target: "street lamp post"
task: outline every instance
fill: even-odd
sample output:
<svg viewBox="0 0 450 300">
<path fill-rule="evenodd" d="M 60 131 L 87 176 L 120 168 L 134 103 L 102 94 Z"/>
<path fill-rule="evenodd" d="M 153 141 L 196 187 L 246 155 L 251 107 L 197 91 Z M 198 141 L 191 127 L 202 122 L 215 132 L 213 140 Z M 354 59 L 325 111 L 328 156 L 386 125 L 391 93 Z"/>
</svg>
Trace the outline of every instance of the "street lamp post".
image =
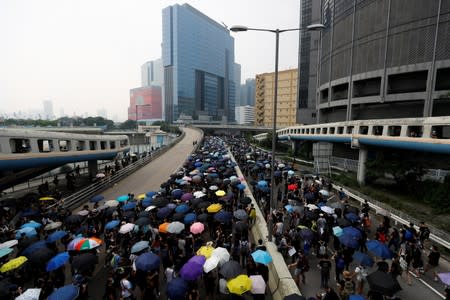
<svg viewBox="0 0 450 300">
<path fill-rule="evenodd" d="M 263 31 L 268 32 L 275 33 L 275 63 L 274 86 L 273 113 L 272 121 L 273 125 L 272 130 L 272 140 L 271 159 L 270 196 L 269 205 L 268 228 L 268 238 L 269 242 L 272 242 L 272 206 L 274 202 L 275 196 L 274 197 L 275 189 L 275 183 L 274 179 L 275 165 L 276 137 L 277 104 L 278 88 L 278 69 L 279 47 L 279 34 L 283 32 L 291 31 L 295 31 L 310 30 L 310 31 L 321 30 L 326 27 L 322 24 L 312 24 L 305 28 L 279 29 L 273 29 L 249 28 L 245 26 L 239 25 L 232 26 L 230 30 L 234 32 L 253 31 Z"/>
</svg>

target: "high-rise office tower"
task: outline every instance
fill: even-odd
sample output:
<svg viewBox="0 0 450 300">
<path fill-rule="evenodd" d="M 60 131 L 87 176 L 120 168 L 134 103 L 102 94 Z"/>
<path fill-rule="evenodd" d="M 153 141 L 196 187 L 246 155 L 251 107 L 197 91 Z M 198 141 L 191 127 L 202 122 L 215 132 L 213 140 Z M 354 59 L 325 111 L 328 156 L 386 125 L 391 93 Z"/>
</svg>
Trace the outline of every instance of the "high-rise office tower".
<svg viewBox="0 0 450 300">
<path fill-rule="evenodd" d="M 180 5 L 176 4 L 163 9 L 162 13 L 163 27 L 163 36 L 162 55 L 164 71 L 164 89 L 166 121 L 170 123 L 176 121 L 181 114 L 190 116 L 194 119 L 228 122 L 234 122 L 235 97 L 234 62 L 234 40 L 227 28 L 216 22 L 188 4 Z"/>
<path fill-rule="evenodd" d="M 240 90 L 240 104 L 244 106 L 246 105 L 253 106 L 255 105 L 255 79 L 246 79 L 244 84 L 241 85 Z"/>
<path fill-rule="evenodd" d="M 44 114 L 43 118 L 47 120 L 51 120 L 54 118 L 53 109 L 53 102 L 50 100 L 44 100 L 43 103 L 43 110 Z"/>
<path fill-rule="evenodd" d="M 319 47 L 320 33 L 319 31 L 313 31 L 303 30 L 299 32 L 299 43 L 298 66 L 299 73 L 297 87 L 298 87 L 297 98 L 297 123 L 308 124 L 316 123 L 316 99 L 317 67 L 318 63 L 317 59 L 317 55 Z M 320 23 L 320 1 L 308 0 L 300 0 L 300 28 L 305 28 L 309 25 L 317 23 Z"/>
<path fill-rule="evenodd" d="M 141 85 L 142 87 L 154 85 L 161 86 L 162 88 L 163 84 L 163 77 L 164 75 L 162 63 L 162 59 L 158 59 L 150 61 L 149 61 L 145 63 L 141 66 Z"/>
</svg>

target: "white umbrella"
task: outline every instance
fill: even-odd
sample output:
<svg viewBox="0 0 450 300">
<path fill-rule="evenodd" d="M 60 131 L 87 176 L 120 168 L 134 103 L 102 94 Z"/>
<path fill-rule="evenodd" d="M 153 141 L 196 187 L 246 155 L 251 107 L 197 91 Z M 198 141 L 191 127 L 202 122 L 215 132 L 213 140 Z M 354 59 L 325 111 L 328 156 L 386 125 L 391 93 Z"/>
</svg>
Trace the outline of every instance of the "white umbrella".
<svg viewBox="0 0 450 300">
<path fill-rule="evenodd" d="M 77 214 L 81 216 L 87 216 L 89 213 L 90 212 L 86 210 L 82 210 L 77 213 Z"/>
<path fill-rule="evenodd" d="M 131 223 L 127 223 L 123 225 L 120 228 L 119 233 L 125 234 L 130 232 L 134 229 L 135 225 L 136 224 Z"/>
<path fill-rule="evenodd" d="M 144 210 L 146 211 L 150 211 L 156 208 L 156 206 L 152 205 L 148 207 Z"/>
<path fill-rule="evenodd" d="M 58 228 L 62 226 L 62 222 L 52 222 L 48 224 L 44 227 L 44 230 L 53 230 Z"/>
<path fill-rule="evenodd" d="M 193 196 L 196 198 L 200 198 L 206 195 L 206 194 L 201 191 L 197 191 L 193 193 Z"/>
<path fill-rule="evenodd" d="M 105 202 L 105 206 L 106 205 L 109 207 L 115 207 L 119 205 L 119 202 L 116 200 L 109 200 Z"/>
<path fill-rule="evenodd" d="M 328 197 L 330 195 L 329 192 L 329 191 L 323 189 L 319 191 L 319 193 L 326 197 Z"/>
<path fill-rule="evenodd" d="M 252 275 L 248 277 L 251 279 L 252 283 L 251 293 L 254 294 L 265 294 L 266 288 L 266 284 L 262 276 L 260 275 Z"/>
<path fill-rule="evenodd" d="M 208 258 L 203 266 L 203 269 L 205 273 L 207 273 L 211 271 L 216 268 L 220 261 L 220 258 L 216 256 L 212 256 Z"/>
<path fill-rule="evenodd" d="M 41 292 L 41 289 L 39 288 L 29 288 L 23 293 L 14 299 L 17 300 L 38 300 Z"/>
<path fill-rule="evenodd" d="M 319 208 L 320 207 L 315 206 L 317 205 L 311 204 L 307 204 L 306 207 L 307 207 L 311 210 L 315 210 Z"/>
<path fill-rule="evenodd" d="M 218 187 L 216 185 L 213 185 L 208 188 L 212 191 L 214 191 L 218 190 Z"/>
<path fill-rule="evenodd" d="M 98 173 L 97 175 L 96 173 L 96 178 L 101 178 L 105 177 L 105 174 L 103 173 Z"/>
<path fill-rule="evenodd" d="M 278 165 L 279 168 L 284 168 L 285 166 L 285 164 L 281 163 L 279 164 Z"/>
<path fill-rule="evenodd" d="M 18 240 L 10 240 L 0 244 L 0 249 L 6 248 L 10 248 L 18 244 Z"/>
<path fill-rule="evenodd" d="M 212 252 L 211 256 L 217 256 L 215 257 L 219 258 L 219 264 L 222 265 L 230 260 L 230 255 L 227 249 L 226 249 L 222 247 L 216 247 Z"/>
<path fill-rule="evenodd" d="M 322 206 L 320 209 L 324 212 L 328 214 L 333 214 L 334 212 L 334 208 L 328 207 L 330 206 Z"/>
<path fill-rule="evenodd" d="M 169 224 L 167 230 L 170 233 L 179 233 L 185 229 L 185 225 L 182 223 L 178 221 L 176 221 Z"/>
</svg>

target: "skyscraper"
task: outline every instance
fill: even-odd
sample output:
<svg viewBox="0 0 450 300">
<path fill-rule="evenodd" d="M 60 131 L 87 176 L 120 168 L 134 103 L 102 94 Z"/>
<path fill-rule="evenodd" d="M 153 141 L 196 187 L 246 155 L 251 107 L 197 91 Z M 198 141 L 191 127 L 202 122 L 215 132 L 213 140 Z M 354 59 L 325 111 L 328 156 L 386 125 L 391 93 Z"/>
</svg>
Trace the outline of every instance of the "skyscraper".
<svg viewBox="0 0 450 300">
<path fill-rule="evenodd" d="M 163 24 L 163 36 L 162 55 L 164 71 L 164 89 L 166 121 L 170 123 L 176 121 L 181 114 L 191 116 L 196 119 L 230 122 L 234 121 L 235 98 L 234 61 L 234 40 L 229 31 L 224 27 L 188 4 L 179 5 L 178 4 L 164 8 L 162 14 Z"/>
<path fill-rule="evenodd" d="M 245 105 L 254 106 L 255 104 L 255 79 L 246 79 L 244 84 L 241 85 L 240 92 L 240 105 L 245 106 Z"/>
<path fill-rule="evenodd" d="M 53 104 L 51 100 L 44 100 L 43 103 L 43 110 L 44 114 L 43 118 L 47 120 L 51 120 L 54 118 L 53 109 Z"/>
<path fill-rule="evenodd" d="M 145 63 L 141 66 L 141 86 L 143 87 L 147 86 L 156 85 L 162 87 L 163 85 L 163 78 L 164 74 L 162 64 L 162 59 L 158 59 L 150 61 L 149 61 Z"/>
</svg>

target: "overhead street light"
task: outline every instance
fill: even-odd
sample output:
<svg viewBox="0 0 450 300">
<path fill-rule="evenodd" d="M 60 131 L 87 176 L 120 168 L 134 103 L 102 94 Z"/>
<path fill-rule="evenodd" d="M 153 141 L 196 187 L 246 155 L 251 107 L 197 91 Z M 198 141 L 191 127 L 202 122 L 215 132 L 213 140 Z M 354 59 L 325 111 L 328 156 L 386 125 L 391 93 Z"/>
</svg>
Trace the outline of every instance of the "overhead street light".
<svg viewBox="0 0 450 300">
<path fill-rule="evenodd" d="M 316 24 L 312 24 L 303 28 L 279 29 L 250 28 L 246 26 L 240 25 L 235 25 L 230 28 L 230 31 L 236 32 L 253 31 L 264 31 L 268 32 L 275 33 L 276 40 L 275 45 L 275 68 L 274 91 L 273 112 L 273 116 L 272 120 L 273 124 L 272 133 L 271 165 L 271 175 L 270 180 L 271 184 L 270 193 L 269 209 L 268 226 L 268 240 L 272 243 L 272 205 L 274 201 L 274 190 L 275 185 L 274 182 L 275 162 L 276 140 L 276 130 L 277 108 L 278 84 L 278 69 L 279 47 L 279 34 L 283 32 L 292 31 L 301 31 L 305 30 L 312 31 L 316 31 L 323 30 L 326 25 L 318 23 Z"/>
</svg>

